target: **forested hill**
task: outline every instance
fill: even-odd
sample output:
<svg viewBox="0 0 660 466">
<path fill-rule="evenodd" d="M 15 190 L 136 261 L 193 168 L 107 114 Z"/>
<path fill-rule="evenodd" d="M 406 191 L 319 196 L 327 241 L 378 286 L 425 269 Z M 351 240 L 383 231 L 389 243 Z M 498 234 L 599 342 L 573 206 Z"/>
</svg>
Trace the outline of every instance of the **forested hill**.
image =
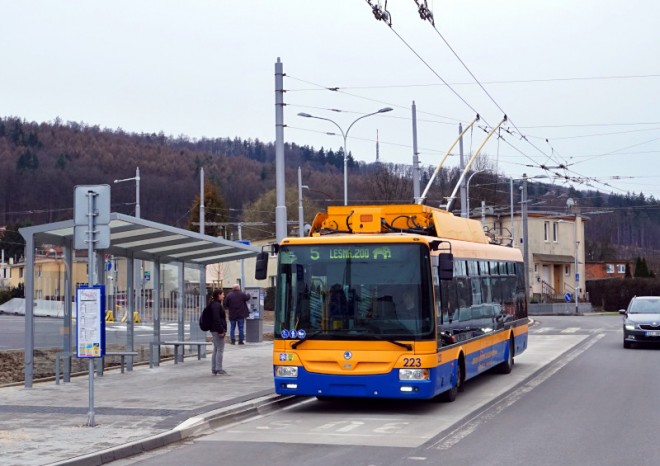
<svg viewBox="0 0 660 466">
<path fill-rule="evenodd" d="M 195 198 L 198 194 L 200 168 L 204 167 L 205 179 L 215 185 L 223 201 L 225 219 L 238 222 L 245 208 L 260 200 L 275 188 L 275 149 L 273 143 L 225 138 L 193 140 L 183 137 L 172 138 L 162 134 L 135 134 L 72 122 L 33 123 L 14 118 L 2 118 L 0 124 L 0 225 L 19 223 L 43 223 L 72 218 L 74 189 L 76 185 L 110 184 L 112 189 L 112 210 L 133 215 L 135 211 L 135 184 L 130 182 L 114 184 L 113 180 L 133 177 L 137 166 L 140 170 L 140 205 L 142 218 L 182 227 L 187 225 Z M 323 203 L 343 203 L 343 153 L 285 143 L 286 184 L 290 219 L 297 219 L 297 169 L 302 168 L 303 184 L 309 187 L 304 196 Z M 350 199 L 358 202 L 412 202 L 412 188 L 407 166 L 357 163 L 348 155 Z M 439 202 L 449 182 L 441 175 L 429 198 Z M 272 206 L 259 214 L 272 215 Z"/>
<path fill-rule="evenodd" d="M 185 137 L 174 138 L 161 134 L 135 134 L 72 122 L 33 123 L 11 117 L 0 118 L 0 226 L 38 224 L 72 218 L 74 186 L 89 184 L 110 184 L 112 189 L 112 211 L 133 215 L 135 211 L 135 183 L 131 182 L 113 184 L 113 180 L 131 178 L 139 166 L 141 217 L 184 228 L 190 225 L 195 198 L 199 192 L 199 171 L 204 168 L 205 177 L 217 190 L 221 200 L 215 211 L 207 208 L 207 214 L 215 215 L 214 219 L 229 222 L 247 221 L 267 223 L 265 227 L 244 230 L 244 237 L 269 235 L 274 229 L 275 148 L 274 143 L 226 138 L 191 140 Z M 591 217 L 586 225 L 587 243 L 587 258 L 595 260 L 620 257 L 622 250 L 626 253 L 660 250 L 660 202 L 639 194 L 614 195 L 591 191 L 578 191 L 548 184 L 529 183 L 530 204 L 541 202 L 543 210 L 564 210 L 567 196 L 575 198 L 582 212 Z M 303 184 L 310 188 L 304 191 L 306 222 L 311 221 L 311 212 L 328 204 L 343 203 L 343 152 L 285 143 L 285 154 L 288 216 L 291 221 L 297 220 L 297 168 L 302 167 Z M 412 202 L 411 168 L 407 165 L 356 162 L 349 153 L 349 199 L 355 203 Z M 509 179 L 487 173 L 478 173 L 471 182 L 470 195 L 474 208 L 481 200 L 505 213 L 510 207 Z M 445 204 L 459 176 L 456 169 L 441 170 L 426 198 L 429 205 Z M 422 167 L 422 189 L 430 177 L 435 167 Z"/>
</svg>

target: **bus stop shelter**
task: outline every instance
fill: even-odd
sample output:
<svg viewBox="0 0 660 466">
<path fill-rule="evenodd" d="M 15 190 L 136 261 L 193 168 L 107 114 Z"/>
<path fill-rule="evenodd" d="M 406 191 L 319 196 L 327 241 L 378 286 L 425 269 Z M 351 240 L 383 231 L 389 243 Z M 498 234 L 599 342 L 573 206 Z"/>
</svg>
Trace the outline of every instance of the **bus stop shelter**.
<svg viewBox="0 0 660 466">
<path fill-rule="evenodd" d="M 258 255 L 259 247 L 214 237 L 118 213 L 110 213 L 110 247 L 95 251 L 95 269 L 98 283 L 104 283 L 105 265 L 104 254 L 127 258 L 127 297 L 129 310 L 134 308 L 134 262 L 144 260 L 154 262 L 154 283 L 160 284 L 160 265 L 165 264 L 176 264 L 179 268 L 179 290 L 177 302 L 179 339 L 183 340 L 184 334 L 183 307 L 184 267 L 198 269 L 200 276 L 200 304 L 204 302 L 206 286 L 205 265 L 248 258 Z M 30 388 L 33 382 L 34 372 L 34 294 L 35 247 L 43 243 L 62 247 L 65 267 L 64 276 L 64 312 L 62 349 L 71 350 L 72 294 L 71 275 L 73 261 L 74 229 L 74 219 L 23 228 L 19 230 L 25 241 L 25 332 L 24 359 L 25 387 Z M 160 342 L 160 299 L 154 299 L 154 342 Z M 134 343 L 133 319 L 127 319 L 127 349 L 132 351 Z"/>
</svg>

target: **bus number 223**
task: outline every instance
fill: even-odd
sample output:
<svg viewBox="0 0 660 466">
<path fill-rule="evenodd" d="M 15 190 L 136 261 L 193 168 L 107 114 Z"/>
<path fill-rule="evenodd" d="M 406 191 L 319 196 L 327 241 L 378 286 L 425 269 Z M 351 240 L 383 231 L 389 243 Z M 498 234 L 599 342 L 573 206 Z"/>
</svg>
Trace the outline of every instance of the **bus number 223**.
<svg viewBox="0 0 660 466">
<path fill-rule="evenodd" d="M 421 359 L 419 358 L 404 358 L 404 367 L 421 367 Z"/>
</svg>

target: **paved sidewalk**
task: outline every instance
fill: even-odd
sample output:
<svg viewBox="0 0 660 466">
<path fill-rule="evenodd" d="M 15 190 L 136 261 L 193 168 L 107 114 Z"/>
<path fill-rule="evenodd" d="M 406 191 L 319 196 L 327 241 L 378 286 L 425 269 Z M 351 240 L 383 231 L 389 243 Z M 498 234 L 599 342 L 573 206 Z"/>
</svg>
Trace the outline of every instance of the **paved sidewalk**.
<svg viewBox="0 0 660 466">
<path fill-rule="evenodd" d="M 199 362 L 195 356 L 188 356 L 184 363 L 163 362 L 158 368 L 136 365 L 133 371 L 122 374 L 119 370 L 106 370 L 104 376 L 94 379 L 95 427 L 86 427 L 89 403 L 89 376 L 72 377 L 70 383 L 41 382 L 28 389 L 21 386 L 0 388 L 0 465 L 101 464 L 152 448 L 174 442 L 207 429 L 227 418 L 233 419 L 289 400 L 274 394 L 272 371 L 272 341 L 233 346 L 228 344 L 225 349 L 224 366 L 230 376 L 212 376 L 210 354 Z"/>
</svg>

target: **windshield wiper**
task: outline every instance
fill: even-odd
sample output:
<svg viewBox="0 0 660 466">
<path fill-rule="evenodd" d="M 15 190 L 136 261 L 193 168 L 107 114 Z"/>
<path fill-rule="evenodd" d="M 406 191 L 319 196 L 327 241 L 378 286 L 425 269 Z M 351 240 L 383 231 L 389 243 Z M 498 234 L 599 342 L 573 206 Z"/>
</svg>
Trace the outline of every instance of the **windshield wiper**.
<svg viewBox="0 0 660 466">
<path fill-rule="evenodd" d="M 380 336 L 376 335 L 362 335 L 358 338 L 363 338 L 388 342 L 404 348 L 409 351 L 413 349 L 412 345 L 406 343 L 402 343 L 393 339 Z M 300 344 L 310 339 L 312 339 L 316 336 L 325 332 L 322 330 L 320 330 L 308 335 L 304 338 L 296 341 L 291 345 L 292 349 L 296 349 Z"/>
<path fill-rule="evenodd" d="M 291 345 L 292 349 L 296 349 L 298 345 L 307 340 L 312 338 L 321 333 L 323 333 L 323 330 L 316 330 L 318 331 L 312 333 L 308 335 L 304 338 L 303 339 L 299 339 Z"/>
<path fill-rule="evenodd" d="M 370 338 L 375 340 L 386 341 L 404 348 L 410 351 L 411 350 L 413 349 L 412 345 L 400 342 L 390 338 L 387 338 L 376 335 L 369 335 Z"/>
</svg>

